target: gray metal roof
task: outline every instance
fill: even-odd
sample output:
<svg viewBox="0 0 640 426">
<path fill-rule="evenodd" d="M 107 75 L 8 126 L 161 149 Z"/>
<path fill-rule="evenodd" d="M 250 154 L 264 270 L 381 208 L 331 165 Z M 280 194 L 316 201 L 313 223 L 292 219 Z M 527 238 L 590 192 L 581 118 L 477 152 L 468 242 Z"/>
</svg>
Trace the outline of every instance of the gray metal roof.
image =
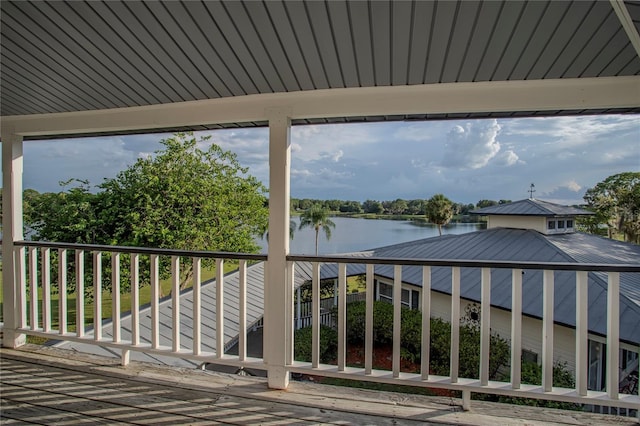
<svg viewBox="0 0 640 426">
<path fill-rule="evenodd" d="M 216 352 L 216 280 L 211 280 L 201 286 L 201 339 L 203 352 Z M 233 272 L 225 276 L 224 281 L 225 290 L 224 294 L 225 308 L 224 314 L 225 348 L 231 347 L 236 341 L 239 334 L 239 302 L 238 293 L 239 273 Z M 250 328 L 263 318 L 264 272 L 264 262 L 247 267 L 247 324 Z M 193 289 L 186 289 L 180 295 L 181 341 L 183 348 L 193 348 Z M 160 346 L 172 347 L 172 304 L 171 297 L 167 297 L 159 303 L 160 321 Z M 131 356 L 133 360 L 180 366 L 198 366 L 197 362 L 179 358 L 160 356 L 136 351 L 132 351 Z M 120 356 L 119 350 L 88 344 L 68 341 L 56 344 L 57 346 L 78 351 L 108 356 Z M 141 344 L 151 344 L 151 310 L 148 305 L 140 308 L 140 322 Z M 130 340 L 132 327 L 131 316 L 127 315 L 122 319 L 121 340 Z M 110 321 L 103 324 L 103 337 L 110 341 L 113 335 L 113 327 Z M 91 335 L 92 331 L 88 329 L 87 334 Z"/>
<path fill-rule="evenodd" d="M 545 201 L 534 199 L 525 199 L 514 202 L 496 205 L 478 209 L 469 212 L 470 214 L 483 215 L 508 215 L 531 216 L 574 216 L 593 215 L 594 213 L 590 211 L 576 207 L 560 205 Z"/>
<path fill-rule="evenodd" d="M 466 234 L 435 237 L 375 249 L 357 254 L 376 257 L 424 259 L 527 261 L 536 262 L 567 262 L 574 263 L 637 264 L 640 260 L 640 246 L 580 233 L 557 235 L 544 235 L 532 230 L 494 228 Z M 622 340 L 636 344 L 640 343 L 640 274 L 620 273 L 620 334 Z M 554 322 L 575 328 L 575 273 L 568 271 L 555 271 Z M 588 286 L 589 310 L 589 331 L 596 334 L 606 335 L 606 275 L 597 273 L 589 273 Z M 523 314 L 542 319 L 542 271 L 525 270 L 523 278 Z M 511 269 L 492 269 L 491 305 L 507 310 L 511 310 Z M 480 270 L 476 268 L 461 268 L 461 298 L 480 302 Z M 432 267 L 432 290 L 447 294 L 451 294 L 451 267 Z M 404 266 L 402 272 L 403 283 L 422 286 L 422 271 L 420 267 Z M 321 279 L 337 278 L 336 265 L 330 264 L 321 268 Z M 377 265 L 374 274 L 393 279 L 393 266 Z M 348 265 L 347 275 L 359 275 L 365 272 L 364 265 Z M 299 269 L 310 275 L 308 267 Z"/>
<path fill-rule="evenodd" d="M 640 75 L 640 57 L 631 40 L 637 39 L 640 8 L 634 0 L 615 3 L 627 12 L 635 26 L 625 29 L 610 2 L 593 0 L 483 1 L 212 1 L 25 1 L 5 0 L 0 3 L 1 17 L 0 113 L 1 117 L 117 108 L 251 95 L 324 89 L 445 83 L 628 76 Z M 302 119 L 295 123 L 461 118 L 623 112 L 640 112 L 640 106 L 625 108 L 582 110 L 423 114 Z M 200 125 L 197 129 L 264 125 L 265 122 Z"/>
</svg>

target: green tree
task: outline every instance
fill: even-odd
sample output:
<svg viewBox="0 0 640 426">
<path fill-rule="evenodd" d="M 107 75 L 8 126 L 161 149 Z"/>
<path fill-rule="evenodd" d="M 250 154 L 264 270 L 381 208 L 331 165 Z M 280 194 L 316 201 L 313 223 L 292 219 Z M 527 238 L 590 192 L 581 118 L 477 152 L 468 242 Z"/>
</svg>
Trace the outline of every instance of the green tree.
<svg viewBox="0 0 640 426">
<path fill-rule="evenodd" d="M 493 206 L 498 205 L 498 202 L 494 200 L 490 200 L 484 199 L 483 200 L 479 200 L 476 206 L 477 206 L 478 209 Z"/>
<path fill-rule="evenodd" d="M 164 149 L 156 152 L 156 156 L 138 159 L 136 163 L 101 185 L 105 201 L 101 211 L 106 222 L 113 226 L 110 233 L 113 244 L 148 247 L 235 252 L 256 252 L 258 247 L 253 238 L 265 228 L 268 216 L 265 200 L 266 188 L 256 179 L 248 174 L 248 169 L 241 167 L 234 153 L 222 150 L 218 145 L 212 144 L 204 151 L 198 145 L 207 145 L 209 136 L 196 141 L 192 134 L 180 133 L 161 141 Z M 182 287 L 191 279 L 191 264 L 184 265 Z"/>
<path fill-rule="evenodd" d="M 315 247 L 316 255 L 318 255 L 318 249 L 319 231 L 322 229 L 328 241 L 331 236 L 331 229 L 335 227 L 335 223 L 329 219 L 329 211 L 318 204 L 313 205 L 301 215 L 299 229 L 308 228 L 313 228 L 315 231 Z"/>
<path fill-rule="evenodd" d="M 405 200 L 401 199 L 396 199 L 390 203 L 390 213 L 394 215 L 399 215 L 405 213 L 405 212 L 408 208 L 408 204 Z"/>
<path fill-rule="evenodd" d="M 365 213 L 371 213 L 378 214 L 382 213 L 384 209 L 382 203 L 378 201 L 374 200 L 366 200 L 363 204 L 363 209 Z"/>
<path fill-rule="evenodd" d="M 426 216 L 428 221 L 437 225 L 440 237 L 442 234 L 442 226 L 447 224 L 452 218 L 454 213 L 453 208 L 453 203 L 442 194 L 436 194 L 426 202 Z"/>
<path fill-rule="evenodd" d="M 78 243 L 234 252 L 256 252 L 259 248 L 254 239 L 266 226 L 268 215 L 266 200 L 266 188 L 238 163 L 236 156 L 212 143 L 206 150 L 198 147 L 209 144 L 208 137 L 197 140 L 192 134 L 179 133 L 161 141 L 163 148 L 150 157 L 142 158 L 112 179 L 105 180 L 97 193 L 91 193 L 87 182 L 79 181 L 80 186 L 55 194 L 42 194 L 30 203 L 25 212 L 34 231 L 33 239 Z M 181 274 L 181 286 L 185 287 L 191 277 L 191 262 L 183 262 Z M 162 256 L 160 267 L 161 278 L 169 275 L 169 260 Z M 107 289 L 111 281 L 105 273 L 104 284 Z M 126 262 L 123 258 L 122 267 L 126 269 Z M 122 291 L 128 289 L 123 281 Z M 141 266 L 141 272 L 149 269 Z"/>
<path fill-rule="evenodd" d="M 613 238 L 615 233 L 623 234 L 626 241 L 640 243 L 640 172 L 626 172 L 613 175 L 600 182 L 593 188 L 587 189 L 584 198 L 588 205 L 596 214 L 595 220 L 607 225 L 609 238 Z"/>
<path fill-rule="evenodd" d="M 39 193 L 33 190 L 24 191 L 23 205 L 25 226 L 28 232 L 32 234 L 32 239 L 60 242 L 92 244 L 100 244 L 105 242 L 105 230 L 100 225 L 98 215 L 98 207 L 100 203 L 100 197 L 96 194 L 91 192 L 89 182 L 84 180 L 72 179 L 59 184 L 66 190 L 55 193 Z"/>
</svg>

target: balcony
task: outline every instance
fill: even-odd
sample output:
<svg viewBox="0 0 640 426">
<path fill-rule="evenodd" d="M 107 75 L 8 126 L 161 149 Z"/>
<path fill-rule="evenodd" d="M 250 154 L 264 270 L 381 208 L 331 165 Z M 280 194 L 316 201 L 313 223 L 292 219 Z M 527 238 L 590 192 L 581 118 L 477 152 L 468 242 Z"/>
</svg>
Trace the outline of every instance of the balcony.
<svg viewBox="0 0 640 426">
<path fill-rule="evenodd" d="M 383 424 L 417 425 L 438 424 L 462 424 L 485 425 L 526 423 L 536 425 L 564 424 L 599 425 L 613 421 L 620 425 L 638 424 L 632 419 L 577 412 L 482 402 L 474 402 L 473 411 L 462 411 L 457 400 L 446 397 L 431 397 L 330 386 L 304 382 L 293 382 L 287 391 L 268 390 L 264 378 L 232 376 L 223 374 L 134 362 L 124 369 L 113 359 L 31 345 L 27 345 L 19 350 L 2 349 L 2 420 L 35 423 L 91 424 L 95 423 L 196 424 Z"/>
<path fill-rule="evenodd" d="M 619 392 L 620 367 L 617 355 L 620 347 L 620 274 L 640 274 L 639 265 L 620 265 L 457 261 L 375 258 L 340 256 L 287 256 L 287 300 L 269 301 L 268 285 L 264 287 L 264 271 L 271 268 L 265 255 L 202 252 L 20 241 L 15 243 L 17 304 L 14 308 L 18 326 L 16 333 L 69 342 L 101 355 L 119 356 L 122 365 L 129 365 L 132 360 L 151 361 L 184 367 L 210 364 L 231 367 L 235 371 L 266 371 L 270 387 L 288 387 L 291 372 L 306 376 L 335 378 L 451 391 L 461 396 L 460 405 L 466 411 L 479 402 L 471 402 L 471 393 L 498 395 L 613 407 L 613 411 L 629 414 L 640 405 L 640 396 Z M 443 376 L 429 374 L 431 291 L 421 292 L 422 344 L 419 372 L 408 372 L 401 369 L 401 298 L 403 266 L 421 268 L 424 289 L 431 289 L 432 268 L 448 268 L 451 273 L 451 334 L 449 375 Z M 568 270 L 576 276 L 575 388 L 567 389 L 553 386 L 554 344 L 554 274 Z M 544 315 L 541 322 L 542 342 L 542 385 L 528 385 L 521 382 L 521 362 L 522 339 L 526 337 L 522 325 L 522 270 L 541 270 L 544 282 Z M 607 275 L 607 323 L 606 392 L 588 391 L 587 338 L 587 275 L 594 272 Z M 510 271 L 512 296 L 509 381 L 494 381 L 489 378 L 491 271 L 497 269 Z M 459 362 L 461 289 L 466 285 L 459 272 L 463 268 L 475 268 L 482 274 L 479 363 L 477 378 L 459 376 Z M 374 368 L 373 287 L 375 268 L 386 267 L 394 269 L 392 366 L 389 371 Z M 364 341 L 364 366 L 348 366 L 346 360 L 349 343 L 346 336 L 347 288 L 347 268 L 365 271 L 366 305 Z M 320 283 L 322 266 L 337 270 L 337 360 L 331 364 L 321 364 L 320 327 Z M 312 280 L 312 356 L 310 362 L 294 361 L 294 290 L 308 276 Z M 170 264 L 172 289 L 171 296 L 161 298 L 159 268 L 162 260 Z M 264 356 L 256 356 L 249 346 L 250 331 L 264 324 Z M 190 262 L 194 270 L 191 289 L 179 290 L 181 262 Z M 203 284 L 201 263 L 203 259 L 215 259 L 217 274 L 215 280 Z M 149 305 L 140 306 L 140 290 L 147 279 L 152 291 Z M 266 359 L 274 348 L 286 348 L 284 362 Z M 286 326 L 280 329 L 268 328 L 269 320 L 284 316 Z M 73 281 L 76 289 L 68 296 L 66 291 L 53 292 L 54 284 L 64 290 Z M 93 324 L 85 324 L 84 308 L 93 310 Z M 112 293 L 105 293 L 102 285 L 108 271 Z M 222 274 L 225 262 L 238 265 L 232 273 Z M 111 297 L 111 311 L 103 312 L 103 298 Z M 131 310 L 122 309 L 122 297 L 131 299 Z M 130 283 L 130 291 L 119 292 L 121 280 Z M 228 353 L 231 345 L 237 345 L 237 354 Z M 75 305 L 67 303 L 70 297 L 75 298 Z"/>
<path fill-rule="evenodd" d="M 252 403 L 287 388 L 315 407 L 310 422 L 334 419 L 317 400 L 326 396 L 326 389 L 309 390 L 289 381 L 291 373 L 459 391 L 463 408 L 481 411 L 482 403 L 471 403 L 471 392 L 609 406 L 625 411 L 640 406 L 639 396 L 619 393 L 620 275 L 640 273 L 638 265 L 457 262 L 438 260 L 290 256 L 288 242 L 292 124 L 626 113 L 640 113 L 638 97 L 640 47 L 637 23 L 640 10 L 626 1 L 420 2 L 220 2 L 203 2 L 2 2 L 2 70 L 1 127 L 3 174 L 3 347 L 3 389 L 5 385 L 5 356 L 30 360 L 15 369 L 34 373 L 44 388 L 60 373 L 35 368 L 49 358 L 40 350 L 31 355 L 13 350 L 24 345 L 26 335 L 107 349 L 129 367 L 115 370 L 126 373 L 139 355 L 195 364 L 210 363 L 248 369 L 260 367 L 268 372 L 266 386 L 244 388 L 253 395 Z M 110 135 L 257 126 L 269 126 L 269 256 L 25 242 L 22 220 L 23 141 L 87 135 Z M 423 288 L 428 288 L 434 268 L 446 268 L 451 278 L 451 317 L 460 318 L 460 295 L 466 284 L 458 273 L 461 268 L 477 268 L 482 277 L 480 360 L 475 378 L 459 377 L 459 321 L 452 321 L 449 375 L 430 375 L 428 358 L 430 291 L 422 292 L 422 365 L 418 373 L 400 369 L 401 347 L 399 339 L 403 267 L 420 268 Z M 540 320 L 542 385 L 521 384 L 522 313 L 517 302 L 509 312 L 511 362 L 508 382 L 491 381 L 488 374 L 490 340 L 490 270 L 507 270 L 512 276 L 512 300 L 522 301 L 521 269 L 536 269 L 543 276 L 544 312 Z M 553 278 L 558 271 L 575 274 L 575 388 L 554 388 L 552 381 L 553 358 L 559 346 L 554 341 Z M 606 346 L 605 392 L 588 391 L 588 298 L 585 278 L 594 273 L 606 276 L 606 326 L 601 337 Z M 373 281 L 377 267 L 393 268 L 393 345 L 390 371 L 373 368 Z M 362 369 L 347 365 L 345 279 L 356 265 L 366 276 L 365 361 Z M 320 363 L 318 288 L 323 264 L 338 271 L 337 359 L 333 366 Z M 294 361 L 294 288 L 297 270 L 309 270 L 313 287 L 312 356 L 309 362 Z M 161 298 L 159 268 L 163 264 L 194 264 L 192 290 L 180 293 L 177 272 L 173 273 L 171 299 Z M 382 414 L 389 407 L 383 394 L 329 400 L 349 412 Z M 218 274 L 214 283 L 202 283 L 201 259 L 215 259 L 220 272 L 226 262 L 239 265 L 235 276 Z M 261 357 L 251 357 L 247 331 L 263 318 L 265 349 Z M 69 387 L 96 380 L 78 373 L 88 366 L 65 366 L 66 355 L 52 362 L 71 374 Z M 114 288 L 132 281 L 131 310 L 122 309 L 122 292 L 102 293 L 108 279 Z M 438 415 L 413 405 L 399 418 L 428 421 Z M 64 291 L 54 294 L 54 282 L 70 285 L 77 278 L 74 313 Z M 251 293 L 249 274 L 263 267 L 261 291 Z M 151 303 L 140 306 L 138 284 L 150 284 Z M 532 418 L 511 405 L 507 417 Z M 94 323 L 85 323 L 84 308 L 93 310 Z M 112 298 L 110 312 L 103 312 L 102 297 Z M 130 415 L 142 414 L 147 405 L 135 404 Z M 86 398 L 76 404 L 76 412 L 84 413 Z M 237 340 L 238 354 L 224 353 Z M 166 375 L 176 382 L 174 370 L 163 370 Z"/>
</svg>

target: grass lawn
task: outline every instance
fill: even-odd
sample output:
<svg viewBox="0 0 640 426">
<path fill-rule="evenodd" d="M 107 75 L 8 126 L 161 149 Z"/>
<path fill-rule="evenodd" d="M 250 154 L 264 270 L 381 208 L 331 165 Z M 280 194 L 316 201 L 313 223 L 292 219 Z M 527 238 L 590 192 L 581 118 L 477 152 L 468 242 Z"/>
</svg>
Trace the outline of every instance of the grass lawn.
<svg viewBox="0 0 640 426">
<path fill-rule="evenodd" d="M 76 306 L 76 299 L 75 294 L 68 294 L 67 299 L 67 311 L 68 329 L 71 331 L 75 330 Z M 104 291 L 102 294 L 102 319 L 107 319 L 112 317 L 112 296 L 110 291 Z M 59 294 L 51 294 L 51 309 L 52 329 L 59 329 L 58 306 Z M 93 300 L 85 300 L 85 313 L 84 317 L 85 325 L 92 325 L 94 318 L 94 305 Z M 151 301 L 151 285 L 144 285 L 140 287 L 139 295 L 140 299 L 140 306 L 147 304 Z M 128 312 L 131 310 L 131 293 L 128 291 L 120 294 L 121 313 Z M 216 277 L 216 266 L 210 268 L 203 268 L 201 278 L 203 283 Z M 160 280 L 161 294 L 167 296 L 171 294 L 171 279 Z M 224 267 L 225 274 L 233 271 L 237 269 L 237 265 L 229 262 L 225 262 Z M 42 299 L 41 288 L 39 288 L 39 312 L 40 322 L 42 319 Z M 3 300 L 2 285 L 2 279 L 0 273 L 0 312 L 1 312 Z M 191 287 L 190 283 L 187 288 Z"/>
</svg>

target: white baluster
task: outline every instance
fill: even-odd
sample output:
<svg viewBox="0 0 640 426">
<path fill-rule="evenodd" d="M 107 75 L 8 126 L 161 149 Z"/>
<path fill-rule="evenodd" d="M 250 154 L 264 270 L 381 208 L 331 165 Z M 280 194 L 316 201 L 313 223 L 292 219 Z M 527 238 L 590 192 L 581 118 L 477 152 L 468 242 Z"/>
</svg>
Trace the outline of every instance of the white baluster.
<svg viewBox="0 0 640 426">
<path fill-rule="evenodd" d="M 216 259 L 216 358 L 221 359 L 224 355 L 224 347 L 225 343 L 224 324 L 224 263 L 223 259 Z"/>
<path fill-rule="evenodd" d="M 193 355 L 200 355 L 201 351 L 201 258 L 194 257 L 193 260 Z"/>
<path fill-rule="evenodd" d="M 151 307 L 151 340 L 152 348 L 155 349 L 159 348 L 160 339 L 159 334 L 159 299 L 160 295 L 159 272 L 159 256 L 151 254 L 150 259 L 151 299 L 150 303 Z"/>
<path fill-rule="evenodd" d="M 482 268 L 481 285 L 481 328 L 480 357 L 480 384 L 485 387 L 488 383 L 489 377 L 490 343 L 490 336 L 491 284 L 491 270 L 488 268 Z"/>
<path fill-rule="evenodd" d="M 620 283 L 620 276 L 619 272 L 608 272 L 607 300 L 607 326 L 606 349 L 606 372 L 607 384 L 606 388 L 609 399 L 617 400 L 619 396 L 619 336 L 620 332 L 619 327 L 620 311 L 619 307 L 620 303 L 619 289 Z"/>
<path fill-rule="evenodd" d="M 102 278 L 102 253 L 98 251 L 93 253 L 93 270 L 94 292 L 94 340 L 98 341 L 102 339 Z"/>
<path fill-rule="evenodd" d="M 554 301 L 554 271 L 550 270 L 544 270 L 543 275 L 543 325 L 542 348 L 542 388 L 544 392 L 551 392 L 553 383 L 553 353 Z"/>
<path fill-rule="evenodd" d="M 401 320 L 402 286 L 402 265 L 394 265 L 393 303 L 393 341 L 392 364 L 392 373 L 395 378 L 399 377 L 400 373 L 400 359 L 401 337 Z"/>
<path fill-rule="evenodd" d="M 346 287 L 347 276 L 346 272 L 347 268 L 346 264 L 342 263 L 338 265 L 339 272 L 338 275 L 338 352 L 337 357 L 338 371 L 344 371 L 346 363 L 346 298 L 347 294 Z"/>
<path fill-rule="evenodd" d="M 366 264 L 366 302 L 365 323 L 365 374 L 370 375 L 372 371 L 373 351 L 373 317 L 374 295 L 374 264 Z"/>
<path fill-rule="evenodd" d="M 588 314 L 587 310 L 588 306 L 588 272 L 584 271 L 577 271 L 576 274 L 576 390 L 577 394 L 583 396 L 587 395 L 588 383 Z"/>
<path fill-rule="evenodd" d="M 317 262 L 313 262 L 312 281 L 312 367 L 317 368 L 319 364 L 320 338 L 320 264 Z"/>
<path fill-rule="evenodd" d="M 67 249 L 58 249 L 58 307 L 59 334 L 63 335 L 67 333 L 67 260 Z"/>
<path fill-rule="evenodd" d="M 37 278 L 38 274 L 37 265 L 37 247 L 29 247 L 29 270 L 30 292 L 30 323 L 32 331 L 38 329 L 38 320 L 39 316 L 38 309 L 38 291 Z"/>
<path fill-rule="evenodd" d="M 83 337 L 85 334 L 84 312 L 85 308 L 84 303 L 84 279 L 84 250 L 75 250 L 76 272 L 76 333 L 77 337 Z"/>
<path fill-rule="evenodd" d="M 452 267 L 452 283 L 451 328 L 450 375 L 451 383 L 458 383 L 459 365 L 459 340 L 460 318 L 460 267 Z"/>
<path fill-rule="evenodd" d="M 42 299 L 42 314 L 43 332 L 51 332 L 51 285 L 50 266 L 51 268 L 50 259 L 50 248 L 41 248 L 41 277 Z"/>
<path fill-rule="evenodd" d="M 512 298 L 511 321 L 511 383 L 513 389 L 520 389 L 521 381 L 521 358 L 522 304 L 522 269 L 512 269 Z"/>
<path fill-rule="evenodd" d="M 173 352 L 179 352 L 181 344 L 180 343 L 180 258 L 177 256 L 172 256 L 171 259 L 172 292 L 172 348 Z"/>
<path fill-rule="evenodd" d="M 119 343 L 121 340 L 121 306 L 120 289 L 121 285 L 120 280 L 120 254 L 115 252 L 111 253 L 112 279 L 112 319 L 113 333 L 112 337 L 114 342 Z"/>
<path fill-rule="evenodd" d="M 139 327 L 140 318 L 139 307 L 140 307 L 139 284 L 139 254 L 135 253 L 130 254 L 131 288 L 130 287 L 131 294 L 131 306 L 132 328 L 132 345 L 137 346 L 140 344 L 140 325 Z"/>
<path fill-rule="evenodd" d="M 247 314 L 246 310 L 247 304 L 247 260 L 240 260 L 239 263 L 239 329 L 238 352 L 239 360 L 243 362 L 246 358 L 247 352 L 247 319 L 246 321 Z"/>
<path fill-rule="evenodd" d="M 421 377 L 423 380 L 427 380 L 429 376 L 430 352 L 430 328 L 431 306 L 431 266 L 423 266 L 422 281 L 422 322 L 421 345 Z"/>
</svg>

